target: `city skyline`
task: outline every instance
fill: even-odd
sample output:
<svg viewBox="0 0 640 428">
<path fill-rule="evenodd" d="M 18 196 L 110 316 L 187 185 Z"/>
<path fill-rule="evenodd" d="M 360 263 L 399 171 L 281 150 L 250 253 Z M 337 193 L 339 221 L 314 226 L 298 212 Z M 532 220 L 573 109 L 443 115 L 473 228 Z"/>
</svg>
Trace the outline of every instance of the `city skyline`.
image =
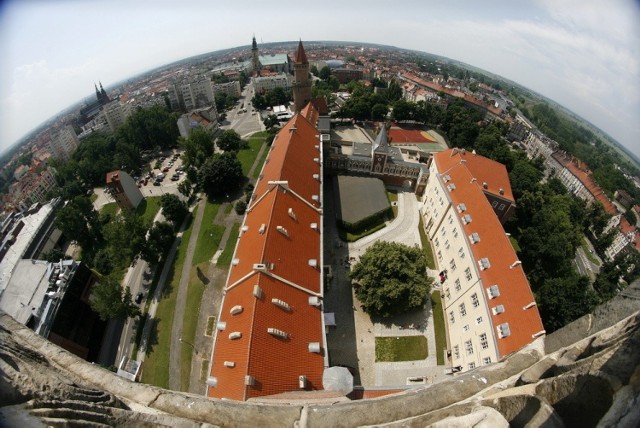
<svg viewBox="0 0 640 428">
<path fill-rule="evenodd" d="M 299 40 L 339 40 L 387 45 L 445 56 L 505 77 L 552 99 L 600 128 L 640 157 L 640 68 L 638 58 L 640 42 L 640 7 L 633 0 L 620 0 L 608 3 L 567 1 L 528 1 L 515 6 L 504 0 L 494 0 L 478 5 L 462 1 L 448 2 L 447 6 L 433 2 L 406 1 L 397 5 L 357 1 L 343 4 L 334 1 L 308 5 L 301 11 L 289 0 L 273 5 L 250 1 L 243 3 L 244 8 L 194 1 L 187 8 L 165 1 L 128 4 L 121 1 L 106 2 L 93 0 L 88 2 L 62 1 L 53 3 L 7 1 L 0 8 L 0 154 L 35 127 L 71 105 L 92 94 L 93 82 L 100 81 L 107 86 L 157 67 L 198 54 L 248 45 L 254 33 L 260 43 Z M 320 21 L 324 25 L 309 25 Z"/>
</svg>

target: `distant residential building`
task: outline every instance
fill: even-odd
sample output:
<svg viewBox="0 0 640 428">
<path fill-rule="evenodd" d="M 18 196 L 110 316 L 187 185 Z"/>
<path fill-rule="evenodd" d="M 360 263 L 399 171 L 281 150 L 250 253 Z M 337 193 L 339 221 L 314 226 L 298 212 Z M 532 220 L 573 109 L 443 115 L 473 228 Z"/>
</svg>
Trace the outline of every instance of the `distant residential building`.
<svg viewBox="0 0 640 428">
<path fill-rule="evenodd" d="M 448 338 L 447 357 L 451 370 L 463 372 L 495 362 L 527 345 L 545 333 L 533 294 L 522 267 L 498 217 L 495 197 L 513 201 L 508 175 L 504 165 L 483 157 L 457 149 L 450 149 L 433 155 L 421 211 L 426 232 L 432 243 L 440 271 L 441 293 Z"/>
<path fill-rule="evenodd" d="M 241 96 L 241 87 L 239 81 L 231 81 L 233 82 L 222 83 L 213 85 L 214 94 L 220 93 L 224 93 L 230 96 L 237 97 Z"/>
<path fill-rule="evenodd" d="M 102 112 L 111 132 L 114 133 L 122 126 L 124 125 L 127 119 L 131 114 L 130 105 L 122 103 L 118 100 L 114 100 L 104 106 Z"/>
<path fill-rule="evenodd" d="M 630 224 L 627 219 L 620 215 L 618 215 L 613 217 L 614 223 L 617 230 L 614 237 L 613 241 L 609 247 L 605 250 L 605 254 L 608 260 L 612 261 L 619 254 L 629 247 L 640 250 L 640 236 L 635 226 Z M 605 229 L 607 232 L 609 229 Z"/>
<path fill-rule="evenodd" d="M 190 111 L 199 108 L 212 106 L 215 102 L 213 83 L 210 79 L 205 76 L 200 76 L 193 78 L 185 79 L 180 81 L 172 82 L 168 87 L 168 94 L 170 103 L 172 110 Z"/>
<path fill-rule="evenodd" d="M 143 199 L 143 196 L 136 183 L 130 175 L 123 171 L 119 170 L 107 173 L 106 180 L 106 187 L 111 189 L 112 195 L 121 209 L 135 209 Z"/>
<path fill-rule="evenodd" d="M 53 169 L 49 167 L 43 169 L 32 167 L 27 174 L 23 176 L 20 180 L 11 185 L 7 194 L 3 196 L 3 205 L 10 210 L 26 211 L 32 205 L 36 203 L 47 203 L 46 194 L 57 186 Z"/>
<path fill-rule="evenodd" d="M 614 197 L 624 208 L 629 209 L 634 205 L 634 198 L 627 192 L 625 190 L 619 189 L 614 193 Z"/>
<path fill-rule="evenodd" d="M 217 111 L 215 105 L 207 108 L 199 109 L 193 111 L 182 115 L 177 122 L 178 128 L 181 136 L 185 138 L 189 136 L 189 131 L 194 128 L 201 127 L 214 132 L 218 128 Z"/>
<path fill-rule="evenodd" d="M 253 86 L 256 93 L 260 93 L 272 90 L 276 88 L 282 88 L 286 90 L 291 89 L 291 77 L 284 73 L 275 74 L 266 76 L 253 77 L 252 82 Z"/>
<path fill-rule="evenodd" d="M 341 68 L 337 68 L 332 70 L 332 75 L 336 77 L 341 84 L 345 84 L 353 80 L 357 81 L 362 80 L 364 75 L 362 69 Z"/>
<path fill-rule="evenodd" d="M 73 152 L 79 146 L 79 140 L 72 126 L 67 124 L 54 134 L 49 143 L 49 147 L 52 157 L 59 160 L 69 160 Z"/>
<path fill-rule="evenodd" d="M 25 175 L 29 172 L 30 168 L 28 165 L 20 165 L 14 172 L 14 176 L 15 180 L 19 180 Z"/>
</svg>

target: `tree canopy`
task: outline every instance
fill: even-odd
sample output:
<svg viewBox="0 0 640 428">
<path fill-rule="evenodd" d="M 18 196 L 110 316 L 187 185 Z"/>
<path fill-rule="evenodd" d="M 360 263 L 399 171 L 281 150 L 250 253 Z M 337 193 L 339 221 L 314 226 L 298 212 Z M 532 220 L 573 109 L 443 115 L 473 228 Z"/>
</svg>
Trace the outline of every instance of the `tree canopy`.
<svg viewBox="0 0 640 428">
<path fill-rule="evenodd" d="M 203 128 L 199 127 L 191 130 L 187 138 L 180 138 L 179 141 L 184 150 L 182 157 L 183 163 L 188 167 L 193 167 L 197 168 L 201 166 L 207 158 L 213 154 L 214 150 L 213 136 L 211 132 Z"/>
<path fill-rule="evenodd" d="M 227 129 L 219 136 L 216 142 L 217 146 L 222 150 L 226 151 L 237 151 L 241 148 L 242 140 L 239 134 L 235 130 L 231 129 Z"/>
<path fill-rule="evenodd" d="M 172 194 L 164 194 L 160 200 L 160 206 L 162 207 L 163 213 L 166 219 L 173 223 L 176 228 L 179 225 L 187 214 L 188 210 L 186 204 L 182 201 L 176 195 Z"/>
<path fill-rule="evenodd" d="M 419 308 L 424 305 L 429 294 L 430 281 L 426 274 L 426 263 L 423 253 L 420 249 L 393 242 L 379 241 L 369 247 L 352 269 L 350 277 L 354 284 L 356 295 L 361 303 L 364 311 L 370 315 L 385 318 Z"/>
<path fill-rule="evenodd" d="M 138 316 L 140 315 L 140 310 L 138 306 L 133 303 L 131 293 L 128 287 L 123 288 L 115 277 L 111 276 L 103 276 L 92 289 L 90 297 L 90 305 L 93 310 L 98 313 L 99 317 L 104 321 L 111 319 L 121 319 Z"/>
<path fill-rule="evenodd" d="M 242 167 L 240 162 L 234 152 L 226 152 L 222 154 L 217 153 L 207 159 L 198 171 L 198 186 L 210 196 L 221 196 L 237 190 L 243 178 Z"/>
</svg>

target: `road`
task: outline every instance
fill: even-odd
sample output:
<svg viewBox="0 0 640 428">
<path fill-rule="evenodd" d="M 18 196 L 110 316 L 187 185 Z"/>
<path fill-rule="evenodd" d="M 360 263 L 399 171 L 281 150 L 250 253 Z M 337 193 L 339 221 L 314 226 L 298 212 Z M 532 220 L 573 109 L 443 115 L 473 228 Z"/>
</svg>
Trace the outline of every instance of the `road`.
<svg viewBox="0 0 640 428">
<path fill-rule="evenodd" d="M 254 91 L 252 85 L 247 85 L 243 91 L 239 100 L 233 109 L 229 110 L 225 121 L 221 123 L 221 130 L 233 129 L 243 138 L 264 128 L 258 111 L 254 111 L 251 102 L 254 95 Z M 247 112 L 242 112 L 241 106 L 247 110 Z"/>
</svg>

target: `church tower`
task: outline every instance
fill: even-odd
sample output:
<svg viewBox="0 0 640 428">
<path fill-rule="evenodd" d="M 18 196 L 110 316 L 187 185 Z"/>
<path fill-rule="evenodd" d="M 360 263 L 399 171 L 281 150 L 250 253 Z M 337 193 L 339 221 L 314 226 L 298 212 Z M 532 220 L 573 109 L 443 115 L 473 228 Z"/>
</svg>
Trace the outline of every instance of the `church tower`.
<svg viewBox="0 0 640 428">
<path fill-rule="evenodd" d="M 300 40 L 294 62 L 294 78 L 292 86 L 293 93 L 294 107 L 296 113 L 302 110 L 302 108 L 311 100 L 311 81 L 309 77 L 309 63 L 306 56 L 303 45 L 301 40 Z"/>
<path fill-rule="evenodd" d="M 260 68 L 259 57 L 259 53 L 257 44 L 255 36 L 254 35 L 252 42 L 252 47 L 251 51 L 252 55 L 251 59 L 252 71 L 256 73 L 256 75 L 259 74 Z"/>
</svg>

